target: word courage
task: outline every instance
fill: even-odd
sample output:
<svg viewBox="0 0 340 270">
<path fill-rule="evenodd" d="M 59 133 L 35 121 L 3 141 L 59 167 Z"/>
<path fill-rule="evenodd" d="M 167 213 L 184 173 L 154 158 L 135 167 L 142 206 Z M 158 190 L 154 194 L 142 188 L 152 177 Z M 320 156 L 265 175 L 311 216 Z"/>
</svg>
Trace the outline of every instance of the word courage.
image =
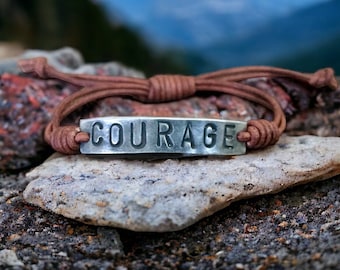
<svg viewBox="0 0 340 270">
<path fill-rule="evenodd" d="M 151 117 L 100 117 L 102 118 L 83 119 L 79 122 L 81 130 L 90 134 L 90 142 L 82 143 L 80 149 L 83 154 L 153 154 L 178 154 L 186 156 L 197 155 L 231 155 L 244 154 L 246 150 L 245 144 L 237 140 L 237 133 L 246 128 L 246 123 L 239 121 L 232 121 L 212 119 L 190 118 L 173 118 Z"/>
</svg>

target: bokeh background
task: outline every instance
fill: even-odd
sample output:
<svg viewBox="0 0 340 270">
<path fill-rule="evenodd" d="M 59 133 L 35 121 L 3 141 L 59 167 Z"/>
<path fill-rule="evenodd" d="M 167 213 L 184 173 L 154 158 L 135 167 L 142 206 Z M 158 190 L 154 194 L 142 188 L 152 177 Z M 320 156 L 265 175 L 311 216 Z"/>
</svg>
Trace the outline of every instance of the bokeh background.
<svg viewBox="0 0 340 270">
<path fill-rule="evenodd" d="M 309 72 L 324 66 L 332 66 L 340 74 L 339 54 L 340 50 L 340 0 L 289 0 L 277 1 L 255 0 L 84 0 L 0 0 L 0 57 L 13 56 L 25 49 L 35 49 L 54 50 L 68 45 L 79 50 L 87 62 L 105 62 L 115 60 L 144 71 L 148 75 L 159 73 L 180 73 L 195 74 L 233 66 L 254 65 L 274 65 Z"/>
</svg>

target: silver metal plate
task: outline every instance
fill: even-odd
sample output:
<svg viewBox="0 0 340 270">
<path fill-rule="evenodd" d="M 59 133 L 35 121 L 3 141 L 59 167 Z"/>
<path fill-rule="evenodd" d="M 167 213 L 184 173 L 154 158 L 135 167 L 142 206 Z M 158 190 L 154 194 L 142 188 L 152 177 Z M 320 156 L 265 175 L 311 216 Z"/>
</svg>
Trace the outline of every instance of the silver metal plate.
<svg viewBox="0 0 340 270">
<path fill-rule="evenodd" d="M 80 120 L 80 130 L 90 134 L 90 141 L 81 144 L 80 149 L 81 153 L 86 154 L 108 154 L 129 155 L 134 154 L 147 155 L 152 158 L 152 154 L 158 155 L 159 154 L 167 155 L 177 154 L 184 156 L 217 155 L 238 155 L 246 153 L 245 143 L 239 142 L 236 137 L 238 132 L 245 130 L 247 122 L 212 119 L 192 118 L 141 117 L 100 117 Z"/>
</svg>

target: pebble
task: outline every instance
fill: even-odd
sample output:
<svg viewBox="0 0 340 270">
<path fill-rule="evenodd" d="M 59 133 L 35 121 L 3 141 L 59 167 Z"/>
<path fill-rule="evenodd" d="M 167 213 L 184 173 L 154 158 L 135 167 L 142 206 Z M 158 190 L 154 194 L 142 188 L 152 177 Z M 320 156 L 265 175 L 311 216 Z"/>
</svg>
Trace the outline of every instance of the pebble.
<svg viewBox="0 0 340 270">
<path fill-rule="evenodd" d="M 19 266 L 23 267 L 24 265 L 17 257 L 15 252 L 12 250 L 6 249 L 2 249 L 4 250 L 0 250 L 0 266 L 7 266 L 12 267 Z"/>
<path fill-rule="evenodd" d="M 53 51 L 37 50 L 30 49 L 25 51 L 17 57 L 4 59 L 0 61 L 0 74 L 2 73 L 21 74 L 21 72 L 17 65 L 17 61 L 21 59 L 27 59 L 37 57 L 46 57 L 49 64 L 61 72 L 82 74 L 102 75 L 129 76 L 143 78 L 145 74 L 132 68 L 128 68 L 120 63 L 114 61 L 105 63 L 89 64 L 85 64 L 83 57 L 79 51 L 73 48 L 69 47 L 64 47 Z"/>
<path fill-rule="evenodd" d="M 61 215 L 90 224 L 117 227 L 137 231 L 163 232 L 181 230 L 227 206 L 234 201 L 259 195 L 278 192 L 288 187 L 314 181 L 327 179 L 340 173 L 340 137 L 327 137 L 305 136 L 295 137 L 283 136 L 277 144 L 262 150 L 254 151 L 247 154 L 230 158 L 199 158 L 158 160 L 154 161 L 118 159 L 111 157 L 94 157 L 82 155 L 67 156 L 56 154 L 26 175 L 31 181 L 26 188 L 23 195 L 27 202 Z"/>
</svg>

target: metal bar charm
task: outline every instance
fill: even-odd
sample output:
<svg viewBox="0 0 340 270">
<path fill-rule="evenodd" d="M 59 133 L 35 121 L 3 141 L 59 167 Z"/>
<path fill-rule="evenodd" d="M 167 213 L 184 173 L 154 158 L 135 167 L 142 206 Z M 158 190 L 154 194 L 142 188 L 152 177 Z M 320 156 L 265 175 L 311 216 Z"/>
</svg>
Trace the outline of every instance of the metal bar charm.
<svg viewBox="0 0 340 270">
<path fill-rule="evenodd" d="M 247 122 L 212 119 L 192 118 L 139 117 L 100 117 L 80 120 L 80 130 L 90 134 L 90 141 L 81 144 L 80 148 L 81 154 L 117 154 L 121 155 L 142 154 L 155 154 L 170 155 L 175 154 L 183 156 L 222 155 L 238 155 L 246 153 L 246 148 L 245 143 L 237 141 L 237 133 L 246 129 Z"/>
</svg>

